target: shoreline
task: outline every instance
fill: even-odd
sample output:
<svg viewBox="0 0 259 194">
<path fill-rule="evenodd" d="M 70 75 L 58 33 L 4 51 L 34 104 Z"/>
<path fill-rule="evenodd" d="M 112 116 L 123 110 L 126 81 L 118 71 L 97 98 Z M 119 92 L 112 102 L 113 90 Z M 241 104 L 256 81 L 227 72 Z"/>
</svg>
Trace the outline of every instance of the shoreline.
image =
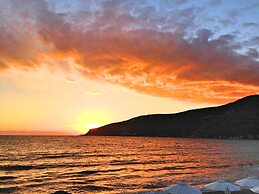
<svg viewBox="0 0 259 194">
<path fill-rule="evenodd" d="M 248 189 L 243 189 L 240 191 L 232 191 L 231 194 L 256 194 Z M 202 191 L 202 194 L 225 194 L 225 192 L 223 191 Z M 145 193 L 142 194 L 167 194 L 162 190 L 160 191 L 152 191 Z"/>
<path fill-rule="evenodd" d="M 231 194 L 254 194 L 254 192 L 253 192 L 248 189 L 243 189 L 240 191 L 232 191 Z M 201 193 L 206 194 L 223 194 L 226 192 L 222 191 L 204 191 Z"/>
</svg>

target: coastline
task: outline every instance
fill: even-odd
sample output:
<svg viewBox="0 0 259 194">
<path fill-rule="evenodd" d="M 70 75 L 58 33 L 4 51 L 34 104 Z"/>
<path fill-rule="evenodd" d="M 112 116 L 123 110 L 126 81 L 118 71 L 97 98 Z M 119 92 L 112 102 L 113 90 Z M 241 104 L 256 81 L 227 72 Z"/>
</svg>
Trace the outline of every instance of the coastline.
<svg viewBox="0 0 259 194">
<path fill-rule="evenodd" d="M 256 194 L 248 189 L 243 189 L 240 191 L 234 191 L 230 193 L 232 194 Z M 225 194 L 225 192 L 223 191 L 202 191 L 202 194 Z M 168 194 L 166 193 L 162 190 L 160 191 L 156 191 L 144 193 L 142 194 Z"/>
<path fill-rule="evenodd" d="M 232 194 L 254 194 L 254 192 L 253 192 L 248 189 L 243 189 L 240 191 L 234 191 L 230 193 Z M 226 192 L 220 191 L 204 191 L 201 193 L 206 194 L 223 194 Z"/>
</svg>

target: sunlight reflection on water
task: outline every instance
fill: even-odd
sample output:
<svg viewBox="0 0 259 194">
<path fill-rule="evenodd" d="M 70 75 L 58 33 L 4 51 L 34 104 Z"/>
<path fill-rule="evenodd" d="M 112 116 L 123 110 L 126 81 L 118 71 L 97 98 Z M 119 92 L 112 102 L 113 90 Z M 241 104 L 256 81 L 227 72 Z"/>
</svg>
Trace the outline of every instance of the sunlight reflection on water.
<svg viewBox="0 0 259 194">
<path fill-rule="evenodd" d="M 259 176 L 259 141 L 210 140 L 206 139 L 162 138 L 134 137 L 20 137 L 2 136 L 0 139 L 0 192 L 27 193 L 38 193 L 53 192 L 59 190 L 65 190 L 74 193 L 82 193 L 86 192 L 95 193 L 134 193 L 160 189 L 174 183 L 181 182 L 187 182 L 192 185 L 199 187 L 206 183 L 214 181 L 222 178 L 232 181 L 249 176 Z"/>
</svg>

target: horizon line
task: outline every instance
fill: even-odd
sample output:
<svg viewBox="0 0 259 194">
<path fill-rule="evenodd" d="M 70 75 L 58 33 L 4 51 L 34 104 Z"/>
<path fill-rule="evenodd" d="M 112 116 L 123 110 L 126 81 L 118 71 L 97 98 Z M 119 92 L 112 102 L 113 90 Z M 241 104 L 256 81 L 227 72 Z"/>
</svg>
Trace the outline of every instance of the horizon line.
<svg viewBox="0 0 259 194">
<path fill-rule="evenodd" d="M 3 131 L 0 131 L 0 136 L 76 136 L 80 135 L 79 133 L 77 134 L 72 132 L 64 131 L 20 131 L 7 130 Z"/>
</svg>

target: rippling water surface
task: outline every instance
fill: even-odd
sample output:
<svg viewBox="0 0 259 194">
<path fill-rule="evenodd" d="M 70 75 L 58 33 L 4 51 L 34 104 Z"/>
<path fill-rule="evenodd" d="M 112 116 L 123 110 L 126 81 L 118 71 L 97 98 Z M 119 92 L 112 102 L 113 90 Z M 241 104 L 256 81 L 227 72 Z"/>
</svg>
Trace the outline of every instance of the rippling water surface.
<svg viewBox="0 0 259 194">
<path fill-rule="evenodd" d="M 204 184 L 222 178 L 232 181 L 248 176 L 259 176 L 259 141 L 231 140 L 190 139 L 176 138 L 110 137 L 40 137 L 2 136 L 0 139 L 0 193 L 50 193 L 59 190 L 64 190 L 73 193 L 135 193 L 161 189 L 171 184 L 183 181 L 195 186 L 200 187 Z"/>
</svg>

